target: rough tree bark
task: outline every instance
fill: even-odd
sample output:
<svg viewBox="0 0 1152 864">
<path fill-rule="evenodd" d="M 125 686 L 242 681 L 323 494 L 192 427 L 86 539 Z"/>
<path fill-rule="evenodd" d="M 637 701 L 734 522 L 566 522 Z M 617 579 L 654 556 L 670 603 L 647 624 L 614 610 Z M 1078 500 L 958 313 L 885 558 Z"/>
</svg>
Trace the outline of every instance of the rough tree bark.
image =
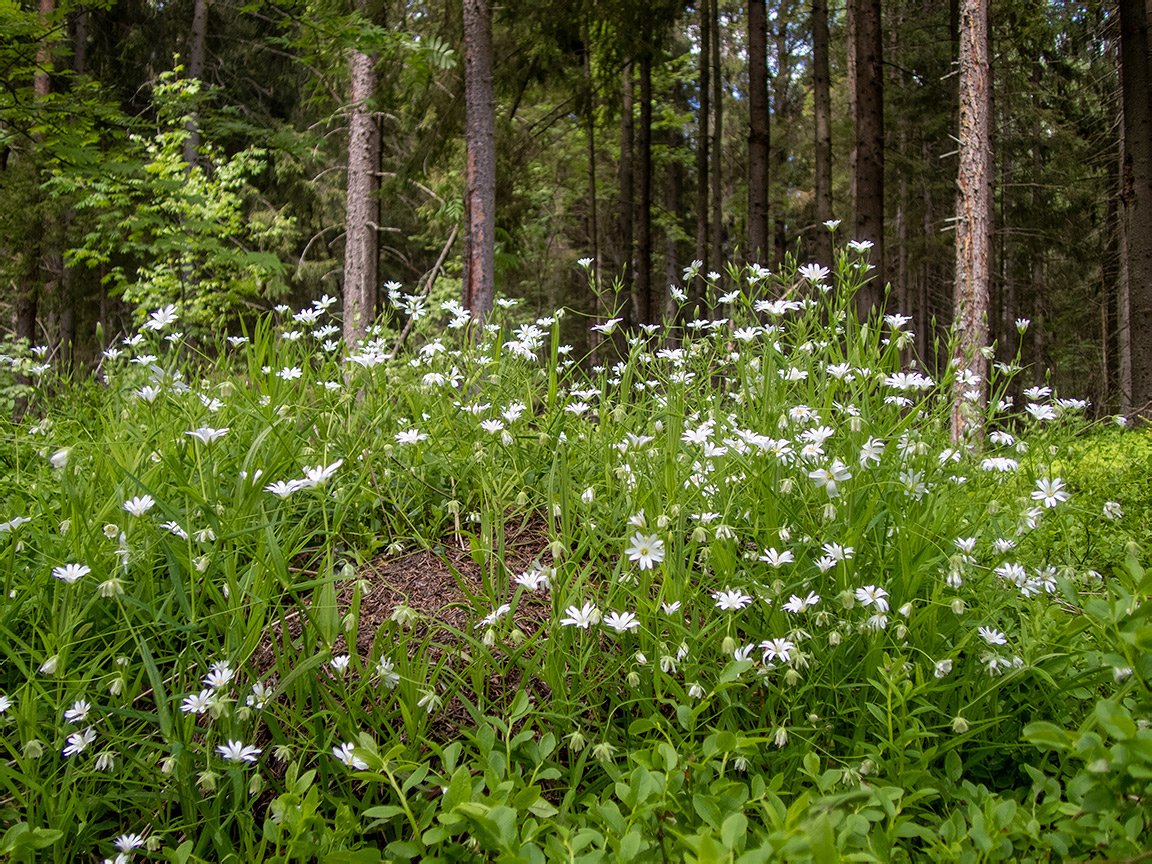
<svg viewBox="0 0 1152 864">
<path fill-rule="evenodd" d="M 827 0 L 813 0 L 811 13 L 813 48 L 813 86 L 815 125 L 815 205 L 817 226 L 812 248 L 814 260 L 823 265 L 831 267 L 833 252 L 832 233 L 824 227 L 824 223 L 833 219 L 832 200 L 831 98 L 830 93 L 829 40 L 827 12 Z"/>
<path fill-rule="evenodd" d="M 654 307 L 651 282 L 652 270 L 652 152 L 651 143 L 652 121 L 652 67 L 653 59 L 651 21 L 646 17 L 643 37 L 644 45 L 640 59 L 640 120 L 638 134 L 639 209 L 637 231 L 636 295 L 638 299 L 637 320 L 642 323 L 653 323 Z"/>
<path fill-rule="evenodd" d="M 708 272 L 710 262 L 708 237 L 709 223 L 709 121 L 711 107 L 710 98 L 710 63 L 711 24 L 710 3 L 705 0 L 698 0 L 697 4 L 700 20 L 700 42 L 698 96 L 699 102 L 696 159 L 697 192 L 696 221 L 696 260 L 701 262 L 701 274 Z M 703 299 L 704 277 L 700 276 L 690 287 L 693 302 L 698 303 Z"/>
<path fill-rule="evenodd" d="M 208 0 L 194 0 L 193 15 L 189 37 L 188 57 L 184 72 L 188 78 L 199 81 L 203 78 L 205 62 L 205 47 L 207 23 L 207 10 Z M 194 114 L 188 120 L 185 127 L 188 134 L 184 143 L 184 161 L 190 167 L 198 163 L 199 155 L 200 137 L 197 119 Z"/>
<path fill-rule="evenodd" d="M 767 85 L 767 21 L 765 0 L 750 0 L 748 8 L 749 118 L 748 231 L 748 260 L 763 264 L 768 262 L 769 225 L 768 198 L 770 139 L 770 121 Z"/>
<path fill-rule="evenodd" d="M 857 295 L 857 312 L 862 321 L 874 309 L 878 310 L 882 302 L 885 277 L 884 260 L 884 147 L 882 49 L 880 0 L 850 0 L 855 4 L 856 134 L 856 205 L 854 239 L 872 242 L 870 260 L 874 267 L 872 278 Z"/>
<path fill-rule="evenodd" d="M 621 153 L 619 167 L 620 200 L 619 225 L 620 248 L 619 265 L 624 297 L 629 300 L 624 316 L 629 327 L 636 322 L 637 303 L 633 302 L 634 278 L 634 187 L 635 183 L 633 161 L 634 137 L 633 74 L 631 62 L 623 70 L 622 85 Z"/>
<path fill-rule="evenodd" d="M 350 58 L 351 99 L 346 208 L 346 229 L 343 304 L 343 334 L 346 345 L 350 351 L 357 341 L 365 337 L 375 311 L 378 259 L 376 188 L 379 147 L 379 132 L 374 116 L 372 101 L 377 81 L 374 57 L 362 51 L 352 50 Z M 363 14 L 367 14 L 367 0 L 356 0 L 355 8 Z"/>
<path fill-rule="evenodd" d="M 973 388 L 985 393 L 988 363 L 982 352 L 988 341 L 989 266 L 991 210 L 990 76 L 988 46 L 988 0 L 962 0 L 959 61 L 959 159 L 956 232 L 955 319 L 959 326 L 960 336 L 955 358 L 958 368 L 980 378 L 980 384 L 965 383 L 959 374 L 954 403 L 952 429 L 954 439 L 958 439 L 969 423 L 961 409 L 968 402 L 964 395 Z"/>
<path fill-rule="evenodd" d="M 724 213 L 723 206 L 722 170 L 723 166 L 723 82 L 721 66 L 721 54 L 722 38 L 718 8 L 720 0 L 711 0 L 712 30 L 711 48 L 712 68 L 713 135 L 711 152 L 712 158 L 712 229 L 711 243 L 714 260 L 714 269 L 721 272 L 724 255 L 723 220 Z"/>
<path fill-rule="evenodd" d="M 598 226 L 596 172 L 595 114 L 596 102 L 595 86 L 591 68 L 591 50 L 587 35 L 584 41 L 584 70 L 587 88 L 586 121 L 586 141 L 588 160 L 588 186 L 589 204 L 588 235 L 593 259 L 591 272 L 593 283 L 592 311 L 597 323 L 601 322 L 604 314 L 603 303 L 600 293 L 600 253 L 598 239 Z M 593 349 L 599 343 L 597 338 L 593 343 Z"/>
<path fill-rule="evenodd" d="M 465 209 L 467 215 L 466 254 L 464 273 L 464 305 L 480 323 L 486 322 L 494 306 L 495 218 L 495 127 L 492 73 L 492 25 L 490 0 L 463 0 L 465 49 L 466 140 L 467 150 Z M 481 326 L 477 331 L 477 339 L 483 334 Z"/>
<path fill-rule="evenodd" d="M 790 119 L 789 96 L 789 83 L 791 79 L 791 58 L 788 47 L 788 23 L 785 16 L 777 14 L 775 24 L 776 72 L 773 82 L 774 110 L 779 129 L 786 129 Z M 774 207 L 774 223 L 773 227 L 775 254 L 775 259 L 778 268 L 783 267 L 787 251 L 788 239 L 787 221 L 784 216 L 787 209 L 787 191 L 784 183 L 778 183 L 776 190 L 777 196 Z M 786 170 L 789 156 L 786 147 L 778 146 L 772 155 L 770 172 L 781 178 Z"/>
<path fill-rule="evenodd" d="M 1123 162 L 1121 168 L 1121 197 L 1123 212 L 1125 248 L 1123 253 L 1127 266 L 1126 314 L 1128 361 L 1126 371 L 1130 377 L 1129 418 L 1135 421 L 1152 424 L 1152 103 L 1149 99 L 1152 77 L 1149 60 L 1148 11 L 1146 0 L 1119 0 L 1123 114 Z"/>
</svg>

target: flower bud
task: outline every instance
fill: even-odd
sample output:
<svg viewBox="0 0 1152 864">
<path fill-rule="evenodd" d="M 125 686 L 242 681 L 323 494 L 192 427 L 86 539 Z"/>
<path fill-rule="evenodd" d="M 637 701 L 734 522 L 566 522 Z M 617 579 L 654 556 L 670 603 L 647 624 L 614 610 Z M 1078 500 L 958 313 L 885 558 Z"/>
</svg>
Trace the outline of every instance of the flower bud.
<svg viewBox="0 0 1152 864">
<path fill-rule="evenodd" d="M 961 716 L 957 715 L 952 722 L 952 729 L 957 734 L 964 734 L 969 731 L 970 725 L 968 721 Z"/>
</svg>

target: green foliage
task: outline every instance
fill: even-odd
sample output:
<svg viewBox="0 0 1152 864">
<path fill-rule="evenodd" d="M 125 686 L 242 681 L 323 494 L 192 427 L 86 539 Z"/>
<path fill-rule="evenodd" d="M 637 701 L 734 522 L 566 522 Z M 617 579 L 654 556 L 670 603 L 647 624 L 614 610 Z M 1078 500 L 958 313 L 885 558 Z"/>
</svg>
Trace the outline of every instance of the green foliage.
<svg viewBox="0 0 1152 864">
<path fill-rule="evenodd" d="M 245 192 L 248 180 L 263 171 L 268 151 L 253 146 L 228 156 L 206 141 L 201 141 L 195 163 L 189 166 L 185 156 L 201 83 L 179 77 L 180 68 L 161 75 L 153 93 L 158 113 L 158 131 L 151 136 L 129 135 L 124 149 L 111 159 L 92 151 L 82 169 L 70 164 L 58 167 L 48 186 L 57 194 L 69 196 L 77 209 L 92 212 L 92 227 L 81 246 L 70 251 L 72 263 L 106 268 L 105 283 L 125 301 L 143 310 L 177 304 L 189 326 L 208 333 L 252 301 L 276 297 L 287 289 L 282 280 L 286 269 L 278 255 L 264 249 L 292 226 L 275 212 L 252 212 Z"/>
<path fill-rule="evenodd" d="M 172 861 L 585 860 L 1026 860 L 1129 851 L 1151 838 L 1143 806 L 1143 726 L 1150 710 L 1146 554 L 1133 536 L 1112 571 L 1096 546 L 1076 557 L 1074 539 L 1104 523 L 1118 538 L 1131 524 L 1100 509 L 1117 491 L 1065 482 L 1086 425 L 1075 406 L 1037 392 L 1033 409 L 970 403 L 972 426 L 1001 429 L 950 441 L 952 380 L 934 381 L 900 364 L 913 335 L 902 317 L 857 323 L 850 300 L 866 270 L 863 247 L 841 249 L 836 272 L 731 270 L 727 313 L 655 334 L 606 332 L 599 356 L 581 366 L 559 336 L 563 311 L 533 319 L 508 299 L 478 345 L 457 302 L 391 291 L 389 317 L 346 357 L 326 300 L 261 317 L 245 335 L 206 349 L 176 333 L 177 310 L 156 310 L 133 338 L 106 352 L 98 382 L 35 378 L 36 423 L 14 425 L 0 450 L 2 590 L 0 708 L 3 842 L 13 860 L 74 861 L 138 841 Z M 412 555 L 437 555 L 457 583 L 449 611 L 383 587 L 373 573 L 381 552 L 398 568 Z M 527 569 L 512 563 L 525 526 L 534 526 Z M 1056 747 L 1061 762 L 1037 761 L 1036 746 Z M 991 380 L 994 395 L 1009 385 L 1005 366 Z M 410 341 L 393 356 L 406 318 Z"/>
</svg>

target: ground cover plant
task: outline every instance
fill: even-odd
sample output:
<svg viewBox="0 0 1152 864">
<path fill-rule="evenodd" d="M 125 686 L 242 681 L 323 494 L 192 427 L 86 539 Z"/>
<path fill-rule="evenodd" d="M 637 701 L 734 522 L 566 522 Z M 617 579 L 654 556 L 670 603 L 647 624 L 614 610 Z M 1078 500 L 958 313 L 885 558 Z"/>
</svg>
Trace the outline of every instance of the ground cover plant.
<svg viewBox="0 0 1152 864">
<path fill-rule="evenodd" d="M 365 345 L 343 347 L 326 297 L 303 309 L 281 308 L 210 351 L 181 338 L 179 308 L 165 306 L 108 348 L 94 380 L 66 383 L 36 358 L 7 364 L 35 378 L 25 421 L 8 426 L 3 447 L 3 557 L 0 851 L 13 861 L 737 860 L 1054 860 L 1077 856 L 1132 857 L 1148 847 L 1152 736 L 1148 728 L 1147 493 L 1118 451 L 1146 452 L 1147 432 L 1091 430 L 1080 403 L 1040 386 L 1008 399 L 1014 367 L 998 365 L 988 381 L 929 378 L 909 356 L 913 322 L 897 313 L 858 324 L 850 300 L 867 272 L 867 244 L 845 244 L 835 267 L 732 270 L 733 288 L 702 313 L 674 286 L 684 325 L 622 333 L 616 320 L 595 326 L 602 343 L 585 363 L 560 342 L 559 312 L 536 318 L 508 301 L 478 339 L 461 307 L 391 290 L 393 323 Z M 959 391 L 969 433 L 953 442 L 950 418 Z"/>
</svg>

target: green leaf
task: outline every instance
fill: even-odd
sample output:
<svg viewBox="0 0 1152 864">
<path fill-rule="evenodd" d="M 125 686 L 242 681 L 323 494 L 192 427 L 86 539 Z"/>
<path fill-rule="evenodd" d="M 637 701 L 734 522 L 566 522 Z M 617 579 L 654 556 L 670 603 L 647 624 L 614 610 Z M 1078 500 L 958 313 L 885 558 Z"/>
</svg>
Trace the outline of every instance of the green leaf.
<svg viewBox="0 0 1152 864">
<path fill-rule="evenodd" d="M 1097 702 L 1095 709 L 1095 715 L 1102 728 L 1115 739 L 1121 740 L 1136 737 L 1136 726 L 1127 710 L 1118 703 L 1110 699 L 1105 699 Z"/>
<path fill-rule="evenodd" d="M 954 750 L 950 750 L 945 757 L 945 768 L 946 776 L 954 783 L 958 783 L 963 773 L 963 766 L 962 761 L 958 753 Z"/>
<path fill-rule="evenodd" d="M 741 812 L 730 813 L 721 826 L 721 840 L 728 849 L 733 850 L 743 845 L 743 841 L 748 827 L 748 820 Z"/>
<path fill-rule="evenodd" d="M 1023 730 L 1023 739 L 1037 747 L 1060 750 L 1068 748 L 1072 742 L 1071 736 L 1065 729 L 1046 721 L 1038 721 L 1026 725 Z"/>
<path fill-rule="evenodd" d="M 161 732 L 164 737 L 170 739 L 173 733 L 172 721 L 163 679 L 156 665 L 146 639 L 139 635 L 137 640 L 143 662 L 153 690 L 153 696 L 157 711 Z"/>
</svg>

